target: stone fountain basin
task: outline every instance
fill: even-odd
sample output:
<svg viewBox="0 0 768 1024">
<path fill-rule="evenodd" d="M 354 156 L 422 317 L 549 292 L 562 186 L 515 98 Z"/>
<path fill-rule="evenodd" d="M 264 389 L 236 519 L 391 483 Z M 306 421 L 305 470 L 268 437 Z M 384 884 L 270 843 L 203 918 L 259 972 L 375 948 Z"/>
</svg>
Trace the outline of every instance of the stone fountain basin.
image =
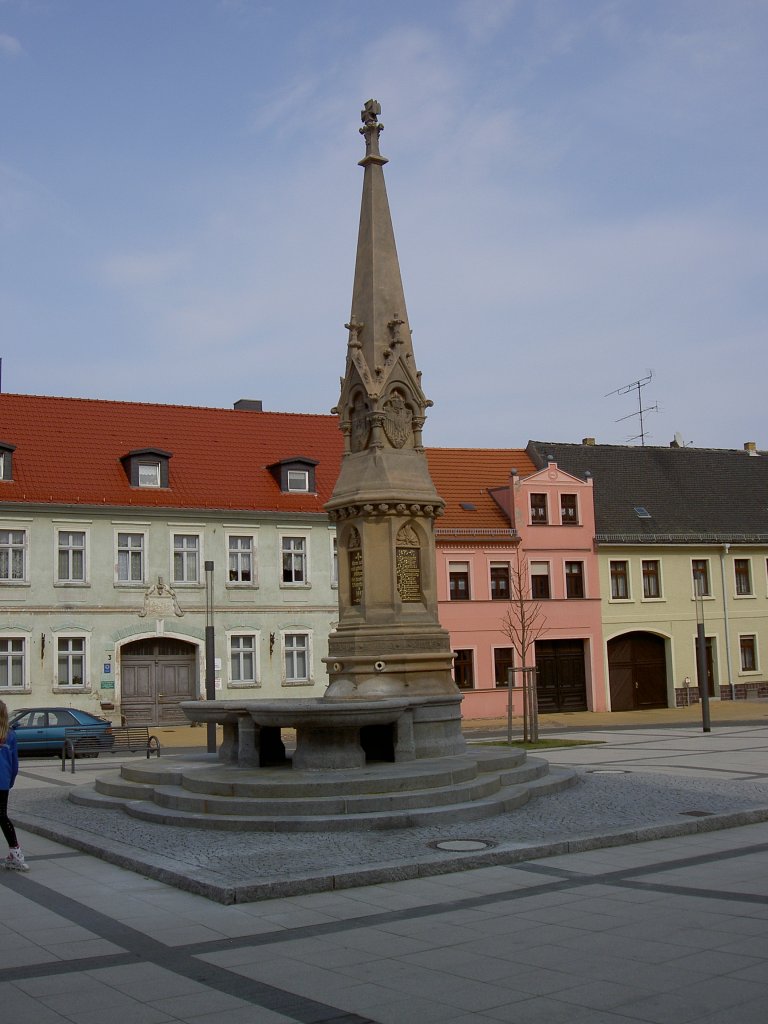
<svg viewBox="0 0 768 1024">
<path fill-rule="evenodd" d="M 280 735 L 280 729 L 291 728 L 296 730 L 296 748 L 292 760 L 293 768 L 315 770 L 357 768 L 366 764 L 366 753 L 361 741 L 361 729 L 372 726 L 394 726 L 393 750 L 396 761 L 413 758 L 412 699 L 351 700 L 289 699 L 274 700 L 227 700 L 182 702 L 182 708 L 189 721 L 223 725 L 224 740 L 219 750 L 219 759 L 245 766 L 262 766 L 286 759 Z"/>
</svg>

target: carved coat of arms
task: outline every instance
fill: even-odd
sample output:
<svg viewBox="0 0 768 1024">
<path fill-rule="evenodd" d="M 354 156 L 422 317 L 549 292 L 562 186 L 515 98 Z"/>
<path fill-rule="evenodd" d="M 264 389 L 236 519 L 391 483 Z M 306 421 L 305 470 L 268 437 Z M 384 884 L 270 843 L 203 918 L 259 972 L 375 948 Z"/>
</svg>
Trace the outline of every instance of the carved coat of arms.
<svg viewBox="0 0 768 1024">
<path fill-rule="evenodd" d="M 383 425 L 385 434 L 392 447 L 399 448 L 404 447 L 411 433 L 412 425 L 412 419 L 410 411 L 406 405 L 403 395 L 398 391 L 393 391 L 390 397 L 384 405 L 385 416 Z"/>
</svg>

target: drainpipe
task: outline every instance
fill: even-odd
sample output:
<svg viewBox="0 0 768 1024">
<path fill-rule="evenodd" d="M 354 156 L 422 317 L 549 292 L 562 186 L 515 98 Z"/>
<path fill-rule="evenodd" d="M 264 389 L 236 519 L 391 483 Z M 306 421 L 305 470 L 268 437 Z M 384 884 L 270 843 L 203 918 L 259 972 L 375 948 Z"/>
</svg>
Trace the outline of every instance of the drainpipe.
<svg viewBox="0 0 768 1024">
<path fill-rule="evenodd" d="M 726 663 L 728 679 L 728 683 L 731 695 L 731 700 L 735 703 L 735 688 L 733 680 L 731 662 L 731 651 L 729 621 L 726 577 L 725 560 L 726 555 L 729 554 L 730 544 L 725 543 L 720 554 L 721 576 L 723 597 L 724 636 L 726 653 Z"/>
</svg>

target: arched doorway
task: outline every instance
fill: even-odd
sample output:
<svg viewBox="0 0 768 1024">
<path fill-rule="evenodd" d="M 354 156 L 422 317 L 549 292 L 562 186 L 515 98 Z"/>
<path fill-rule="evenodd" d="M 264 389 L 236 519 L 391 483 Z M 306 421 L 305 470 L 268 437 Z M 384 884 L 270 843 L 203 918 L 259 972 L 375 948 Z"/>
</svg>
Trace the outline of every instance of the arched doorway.
<svg viewBox="0 0 768 1024">
<path fill-rule="evenodd" d="M 121 713 L 126 724 L 149 724 L 153 725 L 180 724 L 187 721 L 180 707 L 181 701 L 195 699 L 197 695 L 197 648 L 194 644 L 178 639 L 163 637 L 150 637 L 123 645 L 120 652 L 121 692 Z"/>
<path fill-rule="evenodd" d="M 611 706 L 612 711 L 649 709 L 668 706 L 666 659 L 665 642 L 663 638 L 651 633 L 637 631 L 628 633 L 610 640 L 607 644 Z"/>
</svg>

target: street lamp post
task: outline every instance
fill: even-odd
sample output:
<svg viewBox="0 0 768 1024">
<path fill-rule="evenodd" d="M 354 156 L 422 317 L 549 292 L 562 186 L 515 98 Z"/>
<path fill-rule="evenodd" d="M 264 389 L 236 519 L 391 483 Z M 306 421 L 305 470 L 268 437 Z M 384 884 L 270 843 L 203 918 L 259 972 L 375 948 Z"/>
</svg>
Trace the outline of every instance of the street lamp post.
<svg viewBox="0 0 768 1024">
<path fill-rule="evenodd" d="M 706 641 L 703 605 L 704 587 L 702 578 L 698 575 L 695 579 L 695 596 L 697 631 L 697 656 L 698 681 L 702 713 L 702 724 L 703 732 L 711 732 L 706 646 Z"/>
<path fill-rule="evenodd" d="M 213 619 L 213 578 L 214 564 L 212 560 L 204 562 L 205 576 L 205 651 L 206 657 L 205 690 L 206 700 L 210 701 L 215 700 L 215 643 Z M 216 722 L 207 722 L 207 752 L 216 753 Z"/>
</svg>

